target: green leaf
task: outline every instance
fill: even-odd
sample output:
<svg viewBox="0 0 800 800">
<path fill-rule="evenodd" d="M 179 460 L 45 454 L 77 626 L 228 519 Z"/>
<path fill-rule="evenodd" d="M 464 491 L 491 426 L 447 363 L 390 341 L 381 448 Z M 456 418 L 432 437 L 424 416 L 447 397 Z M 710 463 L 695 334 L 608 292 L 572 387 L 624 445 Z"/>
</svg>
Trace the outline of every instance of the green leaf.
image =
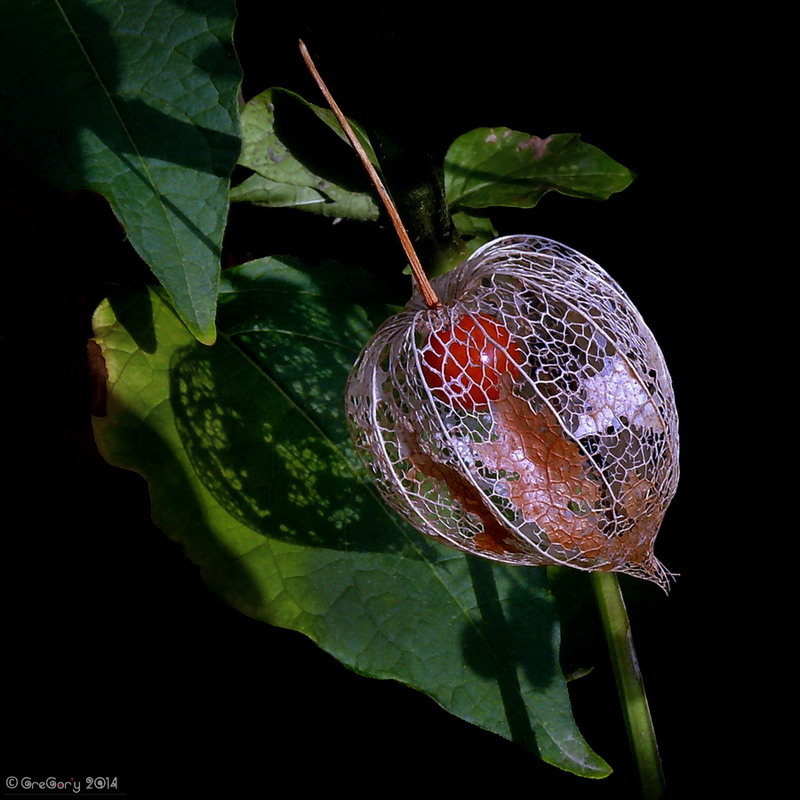
<svg viewBox="0 0 800 800">
<path fill-rule="evenodd" d="M 253 175 L 231 190 L 231 200 L 273 207 L 293 207 L 328 216 L 362 220 L 376 220 L 380 212 L 363 168 L 331 113 L 307 102 L 292 92 L 276 88 L 266 90 L 248 102 L 242 110 L 241 119 L 243 143 L 239 164 L 253 171 Z M 362 133 L 362 142 L 367 143 Z"/>
<path fill-rule="evenodd" d="M 200 567 L 206 582 L 232 606 L 258 619 L 301 631 L 352 669 L 369 676 L 395 679 L 426 693 L 455 715 L 522 744 L 550 763 L 580 775 L 602 778 L 610 769 L 585 743 L 572 718 L 566 685 L 559 668 L 559 626 L 545 570 L 513 568 L 481 561 L 430 542 L 389 512 L 373 490 L 351 453 L 342 407 L 343 386 L 356 353 L 385 312 L 371 298 L 380 295 L 365 274 L 326 264 L 314 269 L 289 259 L 262 259 L 224 273 L 220 298 L 218 343 L 209 348 L 194 342 L 157 291 L 143 291 L 110 298 L 95 313 L 95 330 L 108 368 L 108 416 L 94 420 L 97 441 L 109 462 L 140 472 L 149 480 L 154 520 Z"/>
<path fill-rule="evenodd" d="M 42 0 L 30 4 L 5 3 L 2 24 L 8 43 L 1 48 L 5 89 L 0 115 L 6 143 L 24 157 L 31 166 L 59 188 L 92 190 L 106 196 L 131 242 L 167 290 L 182 318 L 199 340 L 213 342 L 222 237 L 227 215 L 229 178 L 239 152 L 237 93 L 241 75 L 232 44 L 234 0 L 194 0 L 178 4 L 169 0 Z"/>
<path fill-rule="evenodd" d="M 452 216 L 453 222 L 461 237 L 466 241 L 470 251 L 473 252 L 483 245 L 497 237 L 497 231 L 488 217 L 482 212 L 456 211 Z"/>
<path fill-rule="evenodd" d="M 569 196 L 601 200 L 627 187 L 634 178 L 633 173 L 610 158 L 597 148 L 581 141 L 578 134 L 556 134 L 545 139 L 505 128 L 479 128 L 463 135 L 452 144 L 445 158 L 445 184 L 448 203 L 454 209 L 470 208 L 477 209 L 499 206 L 527 208 L 535 206 L 544 194 L 553 190 Z"/>
</svg>

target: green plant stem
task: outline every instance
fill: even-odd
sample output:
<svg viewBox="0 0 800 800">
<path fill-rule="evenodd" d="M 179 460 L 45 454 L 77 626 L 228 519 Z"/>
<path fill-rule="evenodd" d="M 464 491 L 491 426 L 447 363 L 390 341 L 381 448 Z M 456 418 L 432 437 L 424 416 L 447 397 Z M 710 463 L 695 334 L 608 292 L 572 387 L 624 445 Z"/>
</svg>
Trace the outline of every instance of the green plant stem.
<svg viewBox="0 0 800 800">
<path fill-rule="evenodd" d="M 639 774 L 643 797 L 647 800 L 654 800 L 662 796 L 664 788 L 664 778 L 653 725 L 633 642 L 629 620 L 617 576 L 609 572 L 593 572 L 592 581 L 609 649 L 630 743 Z"/>
<path fill-rule="evenodd" d="M 384 128 L 366 123 L 367 129 L 384 178 L 419 257 L 429 276 L 438 275 L 451 269 L 470 254 L 456 229 L 449 211 L 440 179 L 432 158 L 424 149 L 406 141 L 401 144 Z"/>
</svg>

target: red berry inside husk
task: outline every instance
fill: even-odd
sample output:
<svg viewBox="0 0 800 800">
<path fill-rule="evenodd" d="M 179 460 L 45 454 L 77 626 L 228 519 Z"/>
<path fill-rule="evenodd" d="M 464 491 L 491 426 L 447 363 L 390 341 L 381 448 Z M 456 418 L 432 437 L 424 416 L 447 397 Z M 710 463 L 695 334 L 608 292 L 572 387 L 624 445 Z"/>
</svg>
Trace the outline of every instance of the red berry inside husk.
<svg viewBox="0 0 800 800">
<path fill-rule="evenodd" d="M 522 358 L 518 347 L 507 328 L 495 318 L 487 315 L 465 315 L 458 320 L 452 328 L 430 333 L 422 350 L 422 367 L 425 380 L 435 396 L 452 406 L 471 411 L 488 407 L 489 402 L 499 400 L 500 382 L 503 375 L 510 374 L 512 380 L 517 378 Z"/>
</svg>

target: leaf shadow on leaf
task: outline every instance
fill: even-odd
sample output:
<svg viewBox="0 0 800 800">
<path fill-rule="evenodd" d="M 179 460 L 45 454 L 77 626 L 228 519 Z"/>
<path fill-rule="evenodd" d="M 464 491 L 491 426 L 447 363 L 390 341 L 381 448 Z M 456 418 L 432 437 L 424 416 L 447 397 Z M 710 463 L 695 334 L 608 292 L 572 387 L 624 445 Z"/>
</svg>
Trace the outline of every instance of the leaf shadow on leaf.
<svg viewBox="0 0 800 800">
<path fill-rule="evenodd" d="M 250 360 L 229 343 L 220 341 L 212 348 L 192 344 L 178 351 L 170 364 L 170 403 L 179 435 L 197 476 L 215 499 L 231 516 L 258 534 L 304 546 L 345 550 L 414 553 L 380 505 L 342 453 L 315 427 L 295 404 L 258 370 L 253 369 Z"/>
<path fill-rule="evenodd" d="M 114 436 L 105 438 L 113 449 L 104 453 L 116 466 L 127 467 L 143 474 L 148 480 L 153 521 L 168 537 L 180 545 L 188 558 L 206 572 L 204 576 L 215 591 L 232 584 L 242 597 L 258 596 L 260 589 L 256 580 L 238 561 L 210 522 L 202 499 L 196 492 L 196 485 L 169 443 L 163 439 L 155 427 L 148 424 L 138 410 L 124 408 L 117 403 L 113 417 Z M 145 465 L 158 464 L 161 480 L 154 480 Z M 211 572 L 207 572 L 207 564 L 218 565 Z M 107 421 L 97 420 L 95 424 L 105 425 Z"/>
<path fill-rule="evenodd" d="M 298 96 L 286 90 L 274 89 L 272 95 L 275 113 L 274 122 L 274 132 L 299 162 L 311 172 L 329 180 L 352 192 L 364 192 L 374 196 L 375 192 L 353 148 L 330 127 L 322 122 L 315 112 Z"/>
<path fill-rule="evenodd" d="M 72 107 L 74 120 L 61 119 L 61 131 L 77 133 L 88 127 L 114 153 L 149 158 L 225 178 L 229 176 L 239 151 L 239 139 L 188 119 L 185 111 L 165 99 L 158 99 L 157 92 L 127 87 L 119 44 L 133 41 L 113 30 L 106 19 L 85 3 L 69 5 L 69 25 L 77 32 L 84 59 L 79 66 L 93 77 L 91 82 L 78 87 L 81 93 Z M 231 82 L 241 80 L 241 69 L 231 48 L 218 39 L 216 43 L 189 57 L 191 64 L 203 70 L 216 81 Z M 80 157 L 71 166 L 79 171 L 84 154 L 76 139 L 75 145 L 65 145 Z M 161 109 L 132 95 L 138 91 L 152 103 L 163 105 Z M 44 89 L 63 93 L 64 86 L 57 85 Z M 174 76 L 167 74 L 163 80 L 174 80 Z M 203 9 L 193 8 L 195 14 Z"/>
<path fill-rule="evenodd" d="M 330 217 L 364 220 L 375 220 L 380 215 L 376 195 L 355 153 L 343 137 L 340 127 L 327 110 L 314 106 L 288 90 L 273 87 L 253 97 L 241 110 L 242 150 L 238 161 L 242 171 L 253 173 L 231 188 L 231 201 L 252 203 L 269 207 L 297 208 Z"/>
<path fill-rule="evenodd" d="M 432 543 L 390 514 L 366 481 L 308 415 L 225 334 L 210 348 L 193 341 L 160 293 L 149 290 L 114 302 L 128 321 L 126 329 L 109 309 L 96 317 L 100 340 L 105 344 L 113 377 L 107 417 L 94 421 L 104 454 L 113 464 L 141 472 L 149 480 L 154 522 L 180 544 L 213 590 L 234 607 L 258 619 L 302 631 L 352 669 L 374 677 L 397 679 L 430 695 L 452 714 L 513 740 L 562 768 L 600 778 L 608 769 L 585 745 L 571 718 L 567 690 L 558 670 L 558 627 L 544 570 L 491 564 Z M 161 344 L 151 356 L 136 349 L 129 328 L 135 314 L 145 340 L 154 318 Z M 285 286 L 294 278 L 301 295 L 315 286 L 292 270 L 282 275 Z M 240 293 L 253 284 L 241 275 Z"/>
<path fill-rule="evenodd" d="M 152 306 L 150 302 L 148 291 L 145 286 L 128 288 L 109 291 L 108 301 L 117 319 L 131 337 L 138 348 L 149 355 L 155 353 L 158 345 Z"/>
<path fill-rule="evenodd" d="M 309 264 L 295 258 L 283 256 L 258 261 L 224 273 L 218 314 L 220 327 L 280 388 L 336 446 L 353 456 L 344 417 L 343 397 L 347 376 L 362 346 L 390 312 L 380 300 L 387 292 L 377 279 L 364 271 L 331 262 Z"/>
<path fill-rule="evenodd" d="M 465 626 L 462 639 L 465 661 L 478 674 L 496 680 L 503 702 L 512 740 L 538 753 L 535 735 L 522 693 L 517 669 L 522 668 L 533 687 L 543 688 L 552 681 L 557 671 L 557 665 L 553 660 L 552 642 L 557 620 L 548 603 L 544 601 L 531 600 L 531 592 L 521 587 L 513 591 L 516 596 L 501 603 L 499 596 L 495 573 L 491 564 L 475 558 L 468 558 L 467 562 L 475 593 L 480 619 L 475 626 Z M 514 619 L 508 612 L 518 606 L 526 609 L 524 620 Z M 536 576 L 535 582 L 540 585 L 543 578 Z"/>
<path fill-rule="evenodd" d="M 216 294 L 229 179 L 240 150 L 236 97 L 241 71 L 231 40 L 234 11 L 232 0 L 216 3 L 202 0 L 202 4 L 139 3 L 125 4 L 79 2 L 30 4 L 14 21 L 15 31 L 2 55 L 15 69 L 9 74 L 11 102 L 0 103 L 5 142 L 27 163 L 60 189 L 93 191 L 107 197 L 131 244 L 169 291 L 186 323 L 203 341 L 213 341 Z"/>
<path fill-rule="evenodd" d="M 224 158 L 219 154 L 238 152 L 238 139 L 175 119 L 140 101 L 133 100 L 126 103 L 117 103 L 120 115 L 127 120 L 125 131 L 112 126 L 97 126 L 95 132 L 105 145 L 123 164 L 129 179 L 135 179 L 139 185 L 138 190 L 127 185 L 127 194 L 134 197 L 142 193 L 155 195 L 165 215 L 174 217 L 191 237 L 202 243 L 213 261 L 219 262 L 221 255 L 221 243 L 212 239 L 204 229 L 171 199 L 158 189 L 153 180 L 153 163 L 147 164 L 142 159 L 162 161 L 175 167 L 197 170 L 227 181 L 236 159 Z M 105 192 L 115 209 L 125 220 L 126 214 L 114 192 Z M 154 254 L 144 252 L 143 256 L 153 266 Z M 72 165 L 81 165 L 84 156 L 78 156 Z M 135 147 L 128 133 L 137 136 Z M 175 146 L 171 142 L 182 142 L 181 147 Z"/>
<path fill-rule="evenodd" d="M 505 175 L 502 178 L 501 190 L 503 199 L 493 198 L 492 202 L 482 201 L 475 205 L 471 199 L 471 195 L 480 193 L 473 188 L 468 192 L 451 202 L 453 210 L 462 211 L 466 209 L 475 210 L 486 208 L 495 205 L 508 205 L 529 208 L 535 206 L 547 192 L 559 190 L 555 184 L 542 180 L 537 181 L 534 189 L 534 181 L 524 176 L 517 178 Z M 469 179 L 470 183 L 480 187 L 480 192 L 485 194 L 488 187 L 492 187 L 498 184 L 500 180 L 496 172 L 478 170 L 447 160 L 444 165 L 445 171 L 454 177 Z M 519 200 L 508 200 L 512 187 L 519 187 Z"/>
<path fill-rule="evenodd" d="M 221 261 L 222 249 L 221 243 L 214 240 L 183 210 L 163 194 L 159 194 L 159 202 L 166 217 L 171 216 L 180 221 L 183 226 L 190 236 L 203 245 L 208 252 L 210 261 L 217 264 Z M 161 272 L 161 265 L 157 263 L 158 253 L 146 252 L 150 248 L 140 247 L 145 259 L 157 275 Z M 145 178 L 129 160 L 128 165 L 132 174 L 141 179 L 143 183 L 148 184 Z M 174 282 L 162 280 L 162 284 L 169 290 L 174 289 Z M 120 154 L 120 158 L 125 161 L 125 157 Z"/>
<path fill-rule="evenodd" d="M 348 560 L 335 562 L 336 567 L 308 576 L 317 595 L 338 597 L 358 584 L 357 600 L 348 615 L 351 638 L 354 618 L 378 616 L 384 602 L 393 610 L 381 631 L 396 646 L 398 636 L 413 637 L 403 644 L 418 658 L 427 652 L 423 634 L 433 627 L 439 635 L 430 643 L 432 663 L 437 663 L 444 643 L 438 626 L 452 619 L 461 629 L 453 631 L 452 670 L 463 660 L 462 690 L 448 701 L 448 681 L 439 674 L 420 681 L 402 672 L 403 683 L 431 692 L 431 680 L 440 690 L 434 694 L 448 710 L 506 737 L 546 760 L 559 761 L 553 750 L 570 752 L 571 743 L 562 742 L 563 730 L 549 728 L 536 716 L 540 695 L 556 707 L 569 703 L 562 691 L 557 662 L 558 623 L 546 585 L 546 571 L 496 565 L 438 547 L 393 519 L 326 440 L 309 436 L 297 439 L 292 409 L 277 409 L 281 424 L 242 412 L 242 406 L 220 413 L 227 403 L 253 391 L 254 385 L 230 383 L 230 373 L 210 355 L 221 350 L 218 343 L 213 349 L 191 344 L 173 362 L 171 384 L 177 394 L 170 398 L 175 420 L 196 476 L 232 518 L 269 540 L 351 554 L 379 554 L 382 592 L 377 598 L 363 599 L 361 582 L 377 564 L 357 558 L 353 573 L 347 571 Z M 212 586 L 237 607 L 255 615 L 265 591 L 243 559 L 218 557 L 227 546 L 193 508 L 187 518 L 172 523 L 174 529 L 192 532 L 181 539 L 190 555 L 202 566 Z M 440 602 L 414 608 L 414 622 L 400 622 L 411 609 L 404 580 L 427 573 L 424 561 L 431 565 L 424 587 Z M 340 642 L 324 636 L 319 643 L 356 670 L 375 675 L 372 669 L 360 665 L 361 651 L 339 653 Z M 337 629 L 332 612 L 326 618 L 326 630 Z M 171 503 L 173 513 L 184 513 L 185 506 Z M 397 575 L 396 601 L 389 575 Z M 602 767 L 594 766 L 587 771 L 602 774 Z M 252 470 L 253 463 L 263 465 L 261 473 Z M 550 721 L 554 712 L 549 710 L 542 715 Z M 573 733 L 570 721 L 563 729 Z M 260 428 L 262 437 L 252 435 Z"/>
<path fill-rule="evenodd" d="M 227 180 L 231 173 L 240 147 L 240 141 L 237 137 L 172 116 L 181 112 L 165 107 L 164 111 L 138 99 L 122 100 L 117 98 L 115 105 L 130 136 L 124 138 L 102 128 L 97 129 L 98 136 L 108 138 L 109 147 L 114 146 L 114 152 L 122 152 L 209 174 Z M 133 149 L 131 139 L 136 142 Z"/>
</svg>

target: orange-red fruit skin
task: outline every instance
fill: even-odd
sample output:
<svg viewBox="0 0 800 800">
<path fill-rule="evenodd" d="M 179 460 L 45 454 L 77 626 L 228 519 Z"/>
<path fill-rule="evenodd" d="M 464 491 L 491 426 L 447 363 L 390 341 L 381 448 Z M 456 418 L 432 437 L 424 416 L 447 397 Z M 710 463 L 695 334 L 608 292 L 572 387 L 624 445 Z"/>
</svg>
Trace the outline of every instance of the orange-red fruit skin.
<svg viewBox="0 0 800 800">
<path fill-rule="evenodd" d="M 522 360 L 519 349 L 507 328 L 495 318 L 487 315 L 465 315 L 458 320 L 452 328 L 429 334 L 422 355 L 422 368 L 425 381 L 435 396 L 452 406 L 471 411 L 486 408 L 489 403 L 499 399 L 501 377 L 507 373 L 515 380 L 519 374 L 519 365 Z"/>
</svg>

